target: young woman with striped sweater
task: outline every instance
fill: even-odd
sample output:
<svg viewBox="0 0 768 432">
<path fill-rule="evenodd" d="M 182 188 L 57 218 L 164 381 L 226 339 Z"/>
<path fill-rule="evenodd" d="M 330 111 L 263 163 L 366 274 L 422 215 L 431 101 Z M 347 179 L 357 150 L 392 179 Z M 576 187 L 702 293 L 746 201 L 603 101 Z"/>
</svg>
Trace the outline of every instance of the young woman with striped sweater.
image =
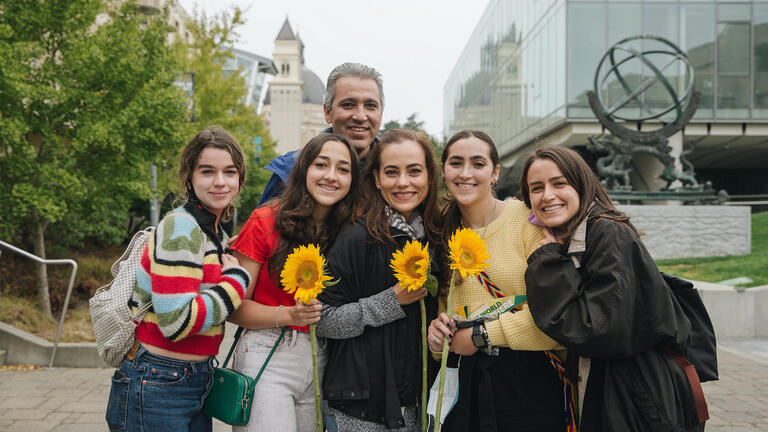
<svg viewBox="0 0 768 432">
<path fill-rule="evenodd" d="M 191 140 L 182 152 L 179 173 L 186 192 L 186 202 L 169 213 L 160 221 L 153 236 L 148 241 L 137 275 L 137 283 L 129 305 L 137 308 L 152 301 L 152 307 L 136 330 L 136 344 L 113 377 L 106 417 L 110 430 L 133 431 L 161 430 L 174 431 L 212 431 L 212 419 L 202 411 L 203 401 L 210 387 L 214 367 L 213 358 L 217 353 L 224 334 L 224 321 L 241 303 L 251 277 L 237 259 L 227 253 L 227 235 L 219 223 L 233 214 L 232 202 L 240 191 L 245 180 L 245 164 L 242 149 L 232 136 L 223 129 L 214 127 L 202 131 Z"/>
</svg>

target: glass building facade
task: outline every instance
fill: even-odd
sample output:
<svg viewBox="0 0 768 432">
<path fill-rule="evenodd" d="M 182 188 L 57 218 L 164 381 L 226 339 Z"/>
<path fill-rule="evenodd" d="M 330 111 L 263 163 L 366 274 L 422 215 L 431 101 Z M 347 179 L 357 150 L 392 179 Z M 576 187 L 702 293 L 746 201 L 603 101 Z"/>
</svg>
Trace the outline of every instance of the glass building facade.
<svg viewBox="0 0 768 432">
<path fill-rule="evenodd" d="M 615 43 L 630 36 L 645 34 L 661 36 L 678 46 L 686 53 L 696 76 L 695 87 L 701 94 L 701 101 L 692 123 L 713 124 L 721 123 L 740 124 L 768 123 L 768 1 L 557 0 L 491 0 L 444 86 L 444 132 L 447 137 L 460 130 L 469 128 L 487 131 L 498 145 L 500 154 L 507 157 L 564 124 L 597 122 L 587 101 L 587 91 L 593 90 L 595 72 L 605 52 Z M 680 88 L 683 84 L 681 66 L 664 73 Z M 653 98 L 655 93 L 650 90 L 645 97 Z"/>
<path fill-rule="evenodd" d="M 232 74 L 239 69 L 241 75 L 244 79 L 247 87 L 246 105 L 258 110 L 263 92 L 267 74 L 275 75 L 277 72 L 276 68 L 272 60 L 240 49 L 232 49 L 233 57 L 229 58 L 225 64 L 224 70 Z"/>
</svg>

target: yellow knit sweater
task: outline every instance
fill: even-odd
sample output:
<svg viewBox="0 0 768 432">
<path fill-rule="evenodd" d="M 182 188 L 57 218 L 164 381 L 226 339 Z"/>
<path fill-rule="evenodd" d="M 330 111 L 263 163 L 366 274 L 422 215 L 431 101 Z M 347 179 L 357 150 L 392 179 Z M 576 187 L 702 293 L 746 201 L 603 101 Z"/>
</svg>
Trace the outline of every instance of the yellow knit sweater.
<svg viewBox="0 0 768 432">
<path fill-rule="evenodd" d="M 475 230 L 480 236 L 484 235 L 487 249 L 491 256 L 488 262 L 491 266 L 485 269 L 492 282 L 507 296 L 526 294 L 524 275 L 527 265 L 527 258 L 535 249 L 542 236 L 540 229 L 527 221 L 530 210 L 520 201 L 505 201 L 505 207 L 501 214 L 485 228 Z M 530 313 L 527 303 L 523 303 L 522 310 L 514 313 L 507 312 L 500 315 L 498 320 L 487 322 L 486 326 L 491 344 L 515 349 L 533 351 L 563 348 L 537 328 Z M 454 307 L 449 315 L 456 314 L 457 308 L 467 306 L 470 312 L 482 306 L 488 306 L 496 301 L 475 276 L 456 281 L 453 299 Z M 445 299 L 441 299 L 441 310 L 445 308 Z"/>
</svg>

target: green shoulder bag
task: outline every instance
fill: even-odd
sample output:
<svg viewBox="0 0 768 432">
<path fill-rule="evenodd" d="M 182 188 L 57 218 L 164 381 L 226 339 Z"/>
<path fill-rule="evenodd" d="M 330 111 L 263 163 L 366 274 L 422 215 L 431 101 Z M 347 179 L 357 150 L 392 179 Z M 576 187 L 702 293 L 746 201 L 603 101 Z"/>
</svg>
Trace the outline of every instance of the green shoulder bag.
<svg viewBox="0 0 768 432">
<path fill-rule="evenodd" d="M 246 425 L 249 421 L 255 386 L 265 369 L 276 349 L 282 340 L 287 328 L 283 328 L 276 342 L 255 379 L 226 367 L 242 333 L 244 327 L 238 327 L 234 337 L 234 341 L 222 366 L 214 369 L 213 381 L 211 389 L 204 403 L 204 410 L 206 414 L 230 425 L 241 426 Z"/>
</svg>

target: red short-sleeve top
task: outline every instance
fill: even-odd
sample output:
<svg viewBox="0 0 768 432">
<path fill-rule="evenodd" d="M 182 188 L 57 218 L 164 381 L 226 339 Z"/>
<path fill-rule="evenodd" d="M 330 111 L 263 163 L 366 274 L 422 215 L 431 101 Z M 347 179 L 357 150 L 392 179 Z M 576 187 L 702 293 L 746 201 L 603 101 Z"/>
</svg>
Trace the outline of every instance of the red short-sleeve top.
<svg viewBox="0 0 768 432">
<path fill-rule="evenodd" d="M 277 210 L 277 206 L 267 205 L 255 209 L 240 232 L 237 238 L 230 248 L 239 252 L 262 265 L 255 283 L 252 299 L 258 303 L 269 306 L 295 306 L 295 301 L 292 295 L 284 291 L 270 276 L 268 266 L 268 260 L 277 247 L 279 240 L 279 234 L 275 227 L 275 217 Z M 309 331 L 308 326 L 301 327 L 291 326 L 292 330 Z"/>
</svg>

